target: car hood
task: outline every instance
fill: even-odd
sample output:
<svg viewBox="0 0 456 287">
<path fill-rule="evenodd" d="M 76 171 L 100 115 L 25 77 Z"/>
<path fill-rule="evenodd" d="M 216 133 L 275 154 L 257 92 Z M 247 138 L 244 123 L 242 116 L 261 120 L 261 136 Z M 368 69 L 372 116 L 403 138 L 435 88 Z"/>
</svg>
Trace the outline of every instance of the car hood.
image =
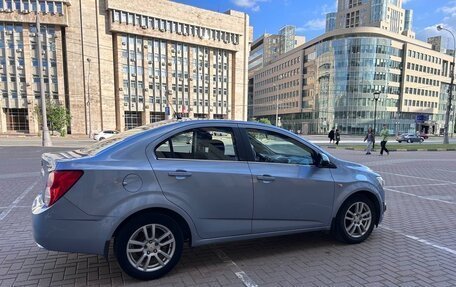
<svg viewBox="0 0 456 287">
<path fill-rule="evenodd" d="M 379 174 L 375 172 L 370 168 L 364 165 L 358 163 L 342 160 L 338 160 L 339 164 L 343 165 L 346 169 L 347 168 L 359 171 L 364 172 L 370 173 L 376 176 L 380 176 Z"/>
</svg>

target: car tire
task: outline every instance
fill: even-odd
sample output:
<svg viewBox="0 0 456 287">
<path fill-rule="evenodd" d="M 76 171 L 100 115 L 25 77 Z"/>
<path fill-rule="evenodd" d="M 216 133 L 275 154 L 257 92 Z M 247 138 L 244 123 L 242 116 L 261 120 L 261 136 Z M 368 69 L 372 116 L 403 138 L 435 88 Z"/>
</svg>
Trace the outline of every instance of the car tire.
<svg viewBox="0 0 456 287">
<path fill-rule="evenodd" d="M 340 208 L 334 224 L 333 230 L 334 234 L 338 240 L 346 243 L 353 244 L 361 243 L 369 237 L 374 227 L 377 218 L 377 214 L 373 202 L 366 197 L 357 195 L 359 196 L 354 196 L 345 201 Z"/>
<path fill-rule="evenodd" d="M 424 139 L 422 138 L 420 138 L 419 142 L 422 143 L 423 143 Z"/>
<path fill-rule="evenodd" d="M 142 280 L 150 280 L 160 278 L 170 271 L 177 263 L 181 256 L 183 248 L 183 234 L 181 229 L 174 219 L 168 216 L 160 214 L 147 214 L 135 218 L 122 225 L 116 236 L 114 243 L 114 251 L 120 266 L 125 273 L 134 278 Z"/>
<path fill-rule="evenodd" d="M 103 137 L 99 138 L 99 141 L 101 141 L 105 139 L 106 138 Z"/>
<path fill-rule="evenodd" d="M 403 141 L 398 141 L 400 143 Z"/>
<path fill-rule="evenodd" d="M 409 139 L 408 138 L 407 143 L 411 143 L 411 140 Z"/>
</svg>

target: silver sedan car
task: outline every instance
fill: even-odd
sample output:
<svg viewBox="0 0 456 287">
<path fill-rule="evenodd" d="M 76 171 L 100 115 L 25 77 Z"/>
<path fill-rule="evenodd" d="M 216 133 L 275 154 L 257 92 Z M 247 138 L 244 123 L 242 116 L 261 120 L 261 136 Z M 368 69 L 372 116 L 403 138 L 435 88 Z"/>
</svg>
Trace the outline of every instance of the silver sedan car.
<svg viewBox="0 0 456 287">
<path fill-rule="evenodd" d="M 338 239 L 348 243 L 359 243 L 365 240 L 380 222 L 386 209 L 382 178 L 367 167 L 338 159 L 300 137 L 283 129 L 257 123 L 225 120 L 169 120 L 142 126 L 122 133 L 83 149 L 65 153 L 47 153 L 42 156 L 43 190 L 35 199 L 32 208 L 34 237 L 38 245 L 49 250 L 98 254 L 107 256 L 111 240 L 118 261 L 123 270 L 133 277 L 145 280 L 158 278 L 170 271 L 178 263 L 185 242 L 192 246 L 320 230 L 331 230 Z"/>
</svg>

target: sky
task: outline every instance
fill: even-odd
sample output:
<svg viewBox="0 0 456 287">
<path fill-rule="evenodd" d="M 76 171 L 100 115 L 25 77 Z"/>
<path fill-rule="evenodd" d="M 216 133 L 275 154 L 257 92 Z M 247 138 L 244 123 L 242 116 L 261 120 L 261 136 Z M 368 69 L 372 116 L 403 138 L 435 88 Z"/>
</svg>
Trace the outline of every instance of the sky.
<svg viewBox="0 0 456 287">
<path fill-rule="evenodd" d="M 174 1 L 202 8 L 220 12 L 226 11 L 230 9 L 246 12 L 250 17 L 250 25 L 254 27 L 254 40 L 265 32 L 273 34 L 277 33 L 279 29 L 285 25 L 292 25 L 296 26 L 297 34 L 305 36 L 307 41 L 312 39 L 324 33 L 325 27 L 325 17 L 326 13 L 336 11 L 336 0 L 174 0 Z M 448 44 L 449 48 L 453 47 L 453 43 L 451 35 L 447 32 L 438 32 L 434 26 L 441 24 L 452 30 L 456 37 L 456 0 L 404 0 L 403 8 L 414 10 L 413 29 L 416 34 L 416 38 L 425 41 L 427 37 L 441 35 L 447 38 L 444 44 Z"/>
</svg>

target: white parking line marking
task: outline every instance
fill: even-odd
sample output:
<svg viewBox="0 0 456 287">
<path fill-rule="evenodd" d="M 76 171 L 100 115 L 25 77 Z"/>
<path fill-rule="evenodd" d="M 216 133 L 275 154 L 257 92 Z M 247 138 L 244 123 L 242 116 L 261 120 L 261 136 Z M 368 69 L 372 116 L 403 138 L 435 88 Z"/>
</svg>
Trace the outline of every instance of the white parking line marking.
<svg viewBox="0 0 456 287">
<path fill-rule="evenodd" d="M 240 269 L 238 265 L 227 256 L 222 250 L 218 249 L 213 249 L 214 253 L 225 263 L 229 265 L 232 265 L 234 270 L 235 275 L 241 280 L 246 287 L 258 287 L 258 286 L 245 272 Z"/>
<path fill-rule="evenodd" d="M 377 173 L 382 174 L 389 174 L 398 176 L 414 178 L 425 180 L 436 181 L 438 181 L 452 184 L 456 183 L 454 182 L 443 180 L 435 179 L 422 177 L 407 175 L 399 174 L 395 173 L 380 171 L 376 171 Z"/>
<path fill-rule="evenodd" d="M 31 204 L 30 206 L 16 206 L 13 208 L 31 208 Z M 0 209 L 6 209 L 11 207 L 0 207 Z"/>
<path fill-rule="evenodd" d="M 13 209 L 13 208 L 17 207 L 19 202 L 34 188 L 37 183 L 36 181 L 34 184 L 33 184 L 29 187 L 13 201 L 10 207 L 1 213 L 0 214 L 0 221 L 4 219 Z"/>
<path fill-rule="evenodd" d="M 406 192 L 396 190 L 389 188 L 385 188 L 383 189 L 388 190 L 394 192 L 403 194 L 408 195 L 419 198 L 427 200 L 435 201 L 449 204 L 456 205 L 456 202 L 447 201 L 433 198 L 425 197 L 427 196 L 422 196 Z"/>
<path fill-rule="evenodd" d="M 31 177 L 40 176 L 40 172 L 26 172 L 22 173 L 14 173 L 4 174 L 0 175 L 0 179 L 11 179 L 20 178 Z"/>
<path fill-rule="evenodd" d="M 456 250 L 450 249 L 450 248 L 439 245 L 427 240 L 414 236 L 403 233 L 390 228 L 385 226 L 381 226 L 379 227 L 399 234 L 408 238 L 419 242 L 430 246 L 436 248 L 454 255 L 456 255 Z"/>
<path fill-rule="evenodd" d="M 429 184 L 411 185 L 407 185 L 389 186 L 384 187 L 387 188 L 398 188 L 415 187 L 419 187 L 436 186 L 441 186 L 452 185 L 456 185 L 456 183 L 437 183 L 435 184 Z"/>
<path fill-rule="evenodd" d="M 435 170 L 447 172 L 454 173 L 456 173 L 456 171 L 441 169 L 435 168 L 437 169 L 433 169 Z"/>
</svg>

